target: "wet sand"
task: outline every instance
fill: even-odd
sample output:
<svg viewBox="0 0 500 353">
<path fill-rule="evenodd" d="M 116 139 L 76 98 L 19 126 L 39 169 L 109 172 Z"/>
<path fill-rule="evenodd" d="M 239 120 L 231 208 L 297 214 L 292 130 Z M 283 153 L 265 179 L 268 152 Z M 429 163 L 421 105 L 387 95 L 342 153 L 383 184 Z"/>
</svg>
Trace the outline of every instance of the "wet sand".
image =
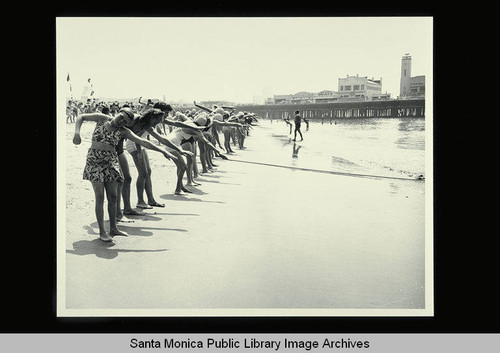
<svg viewBox="0 0 500 353">
<path fill-rule="evenodd" d="M 65 231 L 59 235 L 60 242 L 58 268 L 62 273 L 58 281 L 60 315 L 196 315 L 230 315 L 233 308 L 238 315 L 287 314 L 285 310 L 306 309 L 333 309 L 318 315 L 335 315 L 337 309 L 371 310 L 392 309 L 426 310 L 425 275 L 425 182 L 351 177 L 240 163 L 233 160 L 257 161 L 266 137 L 256 128 L 245 142 L 246 150 L 234 149 L 236 153 L 228 160 L 214 159 L 218 166 L 213 173 L 203 174 L 196 179 L 202 186 L 190 187 L 194 194 L 175 195 L 175 165 L 156 152 L 148 151 L 152 167 L 153 190 L 158 202 L 165 203 L 166 207 L 147 210 L 147 216 L 129 216 L 118 227 L 128 233 L 128 237 L 115 237 L 112 245 L 100 242 L 94 211 L 94 197 L 90 182 L 82 180 L 83 167 L 94 124 L 86 123 L 82 128 L 83 143 L 77 147 L 71 143 L 74 125 L 67 125 L 65 147 L 65 205 Z M 137 200 L 135 185 L 137 173 L 130 154 L 126 153 L 132 174 L 131 201 L 134 207 Z"/>
</svg>

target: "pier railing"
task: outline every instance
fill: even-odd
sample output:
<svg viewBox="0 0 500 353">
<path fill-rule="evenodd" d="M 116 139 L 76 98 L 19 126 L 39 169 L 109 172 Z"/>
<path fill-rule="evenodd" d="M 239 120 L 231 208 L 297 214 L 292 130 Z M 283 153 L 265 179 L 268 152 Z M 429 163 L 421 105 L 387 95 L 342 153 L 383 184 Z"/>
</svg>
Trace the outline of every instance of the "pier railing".
<svg viewBox="0 0 500 353">
<path fill-rule="evenodd" d="M 299 104 L 258 105 L 243 105 L 237 106 L 237 110 L 248 111 L 254 113 L 262 118 L 271 119 L 282 119 L 288 117 L 293 118 L 295 110 L 299 110 L 302 117 L 309 119 L 323 119 L 362 118 L 374 118 L 385 117 L 390 118 L 413 117 L 425 117 L 425 99 L 417 100 L 398 100 L 376 101 L 345 102 Z"/>
</svg>

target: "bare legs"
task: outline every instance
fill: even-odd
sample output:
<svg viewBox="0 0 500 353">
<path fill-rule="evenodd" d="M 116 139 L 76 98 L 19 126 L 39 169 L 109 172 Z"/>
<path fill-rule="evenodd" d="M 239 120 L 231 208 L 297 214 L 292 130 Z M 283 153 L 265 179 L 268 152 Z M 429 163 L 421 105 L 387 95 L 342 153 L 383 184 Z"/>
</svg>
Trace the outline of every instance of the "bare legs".
<svg viewBox="0 0 500 353">
<path fill-rule="evenodd" d="M 202 172 L 204 173 L 208 173 L 209 169 L 211 169 L 211 166 L 209 165 L 208 158 L 208 153 L 206 145 L 203 141 L 199 141 L 198 143 L 200 152 L 200 160 L 202 167 Z"/>
<path fill-rule="evenodd" d="M 172 161 L 176 164 L 176 167 L 177 181 L 176 185 L 175 194 L 179 195 L 182 191 L 190 193 L 191 192 L 184 187 L 182 182 L 185 171 L 186 173 L 187 167 L 183 157 L 179 152 L 173 150 L 169 151 L 175 156 L 178 158 Z"/>
<path fill-rule="evenodd" d="M 237 128 L 237 132 L 236 133 L 239 149 L 244 149 L 244 145 L 243 147 L 245 136 L 245 131 L 242 129 L 244 128 Z"/>
<path fill-rule="evenodd" d="M 142 208 L 153 208 L 150 206 L 164 207 L 164 204 L 161 204 L 155 201 L 152 190 L 151 175 L 151 170 L 147 153 L 144 149 L 139 149 L 141 150 L 133 151 L 131 154 L 138 171 L 138 175 L 136 183 L 137 194 L 138 200 L 137 207 Z M 148 199 L 147 205 L 143 198 L 144 191 L 145 191 Z"/>
<path fill-rule="evenodd" d="M 300 130 L 300 126 L 297 127 L 297 125 L 294 132 L 294 137 L 293 141 L 296 141 L 297 131 L 300 135 L 301 139 L 302 142 L 303 138 L 302 134 Z"/>
<path fill-rule="evenodd" d="M 114 181 L 112 182 L 92 182 L 92 186 L 95 194 L 95 212 L 99 230 L 100 239 L 106 242 L 113 241 L 111 236 L 118 235 L 122 235 L 126 236 L 127 234 L 118 230 L 116 226 L 116 208 L 117 196 L 118 182 Z M 109 235 L 104 228 L 104 196 L 106 195 L 108 203 L 107 208 L 109 216 L 110 228 Z"/>
<path fill-rule="evenodd" d="M 123 214 L 128 215 L 144 215 L 144 213 L 138 212 L 134 210 L 131 206 L 130 199 L 130 191 L 132 178 L 130 172 L 129 166 L 126 155 L 122 153 L 118 155 L 119 162 L 124 178 L 124 183 L 118 183 L 117 211 L 117 219 L 120 220 L 123 216 Z M 124 209 L 122 215 L 121 208 L 121 198 L 123 198 Z"/>
<path fill-rule="evenodd" d="M 234 153 L 231 148 L 230 141 L 231 143 L 231 130 L 229 129 L 225 129 L 223 130 L 224 138 L 224 146 L 227 154 L 228 153 Z"/>
<path fill-rule="evenodd" d="M 186 155 L 187 165 L 186 173 L 187 181 L 188 179 L 187 185 L 192 186 L 196 186 L 201 184 L 196 183 L 193 178 L 193 173 L 194 163 L 196 162 L 195 155 L 193 156 Z M 189 151 L 194 153 L 194 149 L 192 144 L 189 142 L 187 142 L 181 145 L 181 146 L 184 150 Z"/>
</svg>

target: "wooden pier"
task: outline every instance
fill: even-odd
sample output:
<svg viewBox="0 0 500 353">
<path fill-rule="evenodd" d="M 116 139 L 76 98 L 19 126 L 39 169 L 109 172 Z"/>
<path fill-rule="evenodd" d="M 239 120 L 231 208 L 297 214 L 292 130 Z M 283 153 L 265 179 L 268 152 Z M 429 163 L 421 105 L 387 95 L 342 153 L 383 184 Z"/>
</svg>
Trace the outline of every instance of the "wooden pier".
<svg viewBox="0 0 500 353">
<path fill-rule="evenodd" d="M 295 110 L 299 110 L 302 117 L 309 119 L 323 119 L 364 118 L 391 118 L 414 117 L 425 117 L 425 99 L 417 100 L 395 100 L 373 101 L 340 102 L 324 103 L 298 104 L 262 105 L 245 105 L 237 106 L 237 110 L 248 111 L 254 113 L 261 118 L 272 119 L 283 119 L 287 117 L 293 118 Z"/>
</svg>

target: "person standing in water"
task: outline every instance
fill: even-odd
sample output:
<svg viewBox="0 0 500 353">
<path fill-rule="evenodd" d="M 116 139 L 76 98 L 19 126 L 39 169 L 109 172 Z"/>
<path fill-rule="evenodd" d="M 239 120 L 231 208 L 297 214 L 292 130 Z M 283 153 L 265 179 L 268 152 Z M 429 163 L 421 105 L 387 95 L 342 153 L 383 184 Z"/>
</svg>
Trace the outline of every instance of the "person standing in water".
<svg viewBox="0 0 500 353">
<path fill-rule="evenodd" d="M 304 117 L 303 119 L 306 124 L 306 131 L 310 130 L 309 129 L 309 120 L 308 120 Z"/>
<path fill-rule="evenodd" d="M 285 119 L 284 117 L 284 120 L 289 127 L 290 132 L 288 133 L 291 134 L 292 132 L 292 126 L 294 126 L 290 123 L 288 115 Z"/>
<path fill-rule="evenodd" d="M 301 138 L 300 142 L 301 141 L 303 140 L 302 132 L 300 131 L 300 127 L 302 118 L 299 114 L 299 111 L 297 110 L 295 111 L 294 124 L 295 124 L 294 137 L 293 141 L 296 141 L 297 132 L 298 132 Z"/>
</svg>

